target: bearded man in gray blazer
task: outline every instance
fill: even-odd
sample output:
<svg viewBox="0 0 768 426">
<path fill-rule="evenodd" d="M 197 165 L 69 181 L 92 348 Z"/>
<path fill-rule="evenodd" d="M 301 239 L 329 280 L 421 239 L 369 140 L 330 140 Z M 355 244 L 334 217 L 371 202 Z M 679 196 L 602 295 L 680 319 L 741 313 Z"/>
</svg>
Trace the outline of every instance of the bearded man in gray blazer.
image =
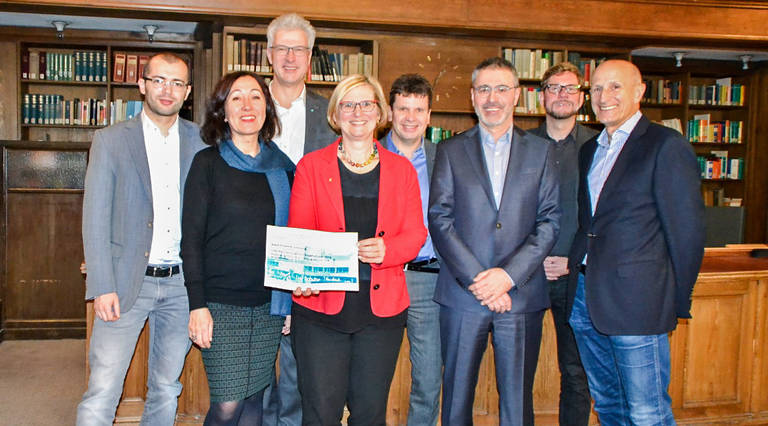
<svg viewBox="0 0 768 426">
<path fill-rule="evenodd" d="M 544 310 L 549 307 L 548 288 L 542 264 L 557 238 L 560 217 L 558 184 L 549 143 L 514 126 L 514 109 L 520 94 L 519 81 L 515 68 L 502 58 L 489 58 L 476 67 L 472 76 L 472 102 L 480 122 L 477 126 L 438 145 L 430 189 L 429 232 L 442 260 L 434 299 L 441 305 L 440 318 L 442 354 L 444 362 L 442 412 L 442 425 L 472 425 L 472 408 L 480 363 L 491 332 L 495 356 L 497 388 L 499 392 L 500 425 L 533 424 L 532 388 L 539 350 Z"/>
<path fill-rule="evenodd" d="M 95 318 L 90 342 L 89 359 L 90 372 L 88 388 L 77 410 L 77 425 L 112 425 L 125 378 L 140 331 L 149 319 L 150 333 L 148 387 L 141 425 L 172 425 L 175 419 L 177 399 L 182 387 L 179 379 L 190 344 L 188 333 L 189 312 L 187 295 L 182 276 L 179 252 L 182 190 L 193 156 L 204 147 L 195 124 L 179 118 L 178 113 L 190 92 L 190 72 L 185 60 L 171 53 L 159 53 L 150 58 L 139 81 L 139 90 L 144 96 L 143 111 L 135 118 L 98 131 L 94 134 L 86 176 L 82 226 L 85 258 L 88 271 L 86 299 L 94 299 Z"/>
</svg>

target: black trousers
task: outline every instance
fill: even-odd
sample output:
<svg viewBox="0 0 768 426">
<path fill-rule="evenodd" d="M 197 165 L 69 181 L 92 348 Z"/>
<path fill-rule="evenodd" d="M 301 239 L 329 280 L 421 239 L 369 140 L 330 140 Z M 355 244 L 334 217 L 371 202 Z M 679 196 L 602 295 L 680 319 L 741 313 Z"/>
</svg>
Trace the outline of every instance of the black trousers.
<svg viewBox="0 0 768 426">
<path fill-rule="evenodd" d="M 553 281 L 549 281 L 549 292 L 551 303 L 551 310 L 554 321 L 557 343 L 558 364 L 561 375 L 559 413 L 559 425 L 564 426 L 584 426 L 588 425 L 591 405 L 591 401 L 586 374 L 582 365 L 574 335 L 566 315 L 567 281 L 567 275 Z"/>
<path fill-rule="evenodd" d="M 303 425 L 321 426 L 340 425 L 345 402 L 348 406 L 350 414 L 347 422 L 348 426 L 376 425 L 385 426 L 388 394 L 395 369 L 405 327 L 385 328 L 370 326 L 353 333 L 340 332 L 297 316 L 292 316 L 293 347 L 297 365 L 298 384 L 302 399 Z"/>
</svg>

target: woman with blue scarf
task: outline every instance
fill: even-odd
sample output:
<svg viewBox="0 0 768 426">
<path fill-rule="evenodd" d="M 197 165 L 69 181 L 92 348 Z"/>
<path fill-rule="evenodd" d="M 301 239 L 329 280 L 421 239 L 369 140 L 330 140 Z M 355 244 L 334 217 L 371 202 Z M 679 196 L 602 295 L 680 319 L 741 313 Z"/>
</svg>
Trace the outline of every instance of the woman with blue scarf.
<svg viewBox="0 0 768 426">
<path fill-rule="evenodd" d="M 291 182 L 294 170 L 293 162 L 270 140 L 281 129 L 267 85 L 260 76 L 247 72 L 237 72 L 222 77 L 208 100 L 205 121 L 201 131 L 202 140 L 212 146 L 199 152 L 193 160 L 184 191 L 181 252 L 190 308 L 189 332 L 191 340 L 201 348 L 210 390 L 210 406 L 204 425 L 261 425 L 263 392 L 271 380 L 283 322 L 283 317 L 270 314 L 271 291 L 264 287 L 266 225 L 285 225 L 288 217 Z"/>
</svg>

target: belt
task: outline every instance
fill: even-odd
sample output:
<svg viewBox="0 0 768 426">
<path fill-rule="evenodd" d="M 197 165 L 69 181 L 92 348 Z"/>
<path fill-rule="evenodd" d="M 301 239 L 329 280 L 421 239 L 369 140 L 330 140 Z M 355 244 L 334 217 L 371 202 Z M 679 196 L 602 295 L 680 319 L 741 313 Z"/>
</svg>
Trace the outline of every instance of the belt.
<svg viewBox="0 0 768 426">
<path fill-rule="evenodd" d="M 579 271 L 582 275 L 586 275 L 586 271 L 587 265 L 583 264 L 580 264 L 579 267 Z"/>
<path fill-rule="evenodd" d="M 439 273 L 439 266 L 437 258 L 431 258 L 431 259 L 420 261 L 406 263 L 404 266 L 405 271 L 419 272 L 434 273 Z"/>
<path fill-rule="evenodd" d="M 147 266 L 145 275 L 152 277 L 169 277 L 178 274 L 180 270 L 179 265 L 175 265 L 173 266 L 163 267 Z"/>
</svg>

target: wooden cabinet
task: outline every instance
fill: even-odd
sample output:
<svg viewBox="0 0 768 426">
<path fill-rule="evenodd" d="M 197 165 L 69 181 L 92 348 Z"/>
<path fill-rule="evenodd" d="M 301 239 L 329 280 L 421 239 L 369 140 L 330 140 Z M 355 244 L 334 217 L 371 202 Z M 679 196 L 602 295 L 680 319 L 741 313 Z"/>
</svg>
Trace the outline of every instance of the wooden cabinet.
<svg viewBox="0 0 768 426">
<path fill-rule="evenodd" d="M 83 259 L 81 232 L 81 216 L 84 178 L 88 145 L 75 143 L 32 143 L 5 141 L 0 143 L 0 155 L 2 159 L 2 192 L 0 237 L 4 243 L 0 251 L 1 267 L 0 305 L 1 310 L 0 339 L 4 333 L 7 339 L 80 338 L 85 336 L 85 314 L 83 310 L 84 282 L 77 267 Z"/>
</svg>

